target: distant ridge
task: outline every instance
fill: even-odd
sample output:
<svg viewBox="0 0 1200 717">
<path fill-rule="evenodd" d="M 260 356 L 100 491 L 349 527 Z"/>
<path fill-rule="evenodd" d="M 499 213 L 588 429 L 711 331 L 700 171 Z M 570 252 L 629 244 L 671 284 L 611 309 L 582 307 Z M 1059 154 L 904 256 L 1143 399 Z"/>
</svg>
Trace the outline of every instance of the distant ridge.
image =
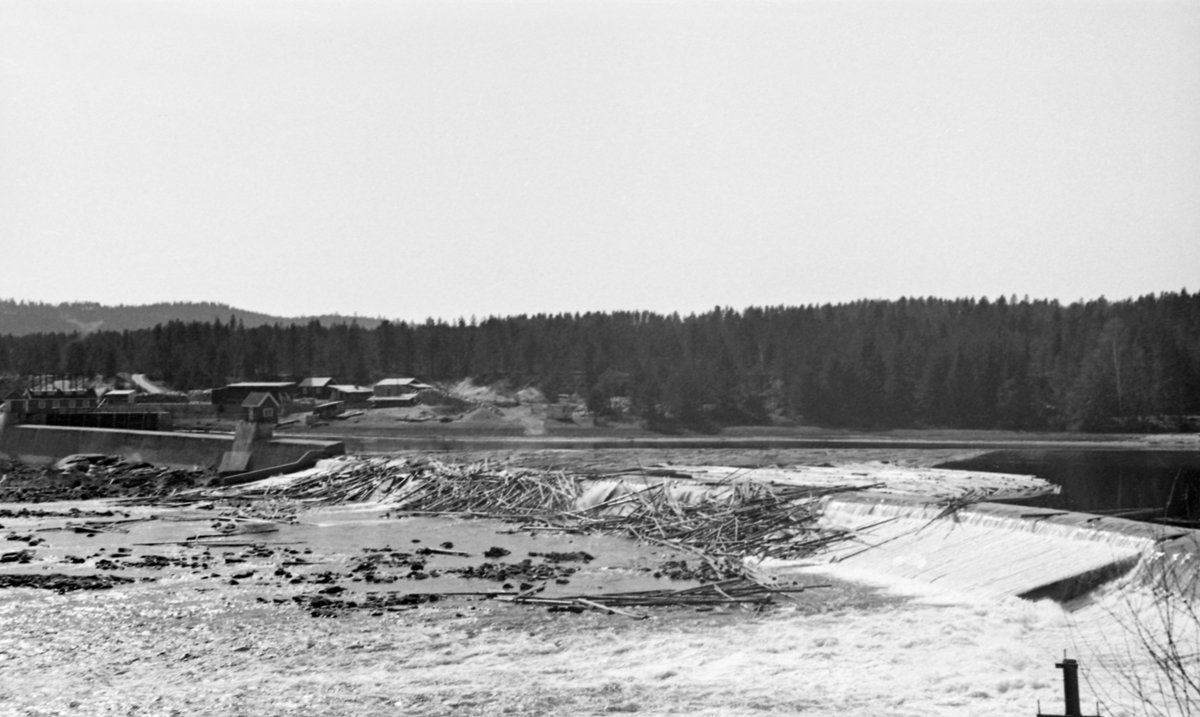
<svg viewBox="0 0 1200 717">
<path fill-rule="evenodd" d="M 280 317 L 236 308 L 226 304 L 209 302 L 188 302 L 162 303 L 134 306 L 107 306 L 92 302 L 81 302 L 54 304 L 0 299 L 0 335 L 25 335 L 39 333 L 89 333 L 100 330 L 117 331 L 144 329 L 167 323 L 173 320 L 187 322 L 211 322 L 216 318 L 227 324 L 231 318 L 241 321 L 247 328 L 265 325 L 305 325 L 315 320 L 325 326 L 355 323 L 364 328 L 371 329 L 382 323 L 382 319 L 344 316 L 335 314 L 297 317 Z"/>
</svg>

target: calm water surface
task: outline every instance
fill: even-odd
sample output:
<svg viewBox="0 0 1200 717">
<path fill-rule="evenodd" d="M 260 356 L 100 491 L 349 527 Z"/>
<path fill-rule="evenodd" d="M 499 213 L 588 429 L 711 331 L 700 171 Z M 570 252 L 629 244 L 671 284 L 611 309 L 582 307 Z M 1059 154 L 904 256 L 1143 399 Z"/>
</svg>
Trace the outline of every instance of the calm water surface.
<svg viewBox="0 0 1200 717">
<path fill-rule="evenodd" d="M 1120 514 L 1133 519 L 1157 520 L 1164 517 L 1172 521 L 1200 521 L 1200 451 L 1040 450 L 1005 450 L 986 454 L 972 459 L 941 464 L 942 468 L 1026 474 L 1046 479 L 1062 488 L 1061 493 L 1018 502 L 1024 505 L 1093 513 Z"/>
</svg>

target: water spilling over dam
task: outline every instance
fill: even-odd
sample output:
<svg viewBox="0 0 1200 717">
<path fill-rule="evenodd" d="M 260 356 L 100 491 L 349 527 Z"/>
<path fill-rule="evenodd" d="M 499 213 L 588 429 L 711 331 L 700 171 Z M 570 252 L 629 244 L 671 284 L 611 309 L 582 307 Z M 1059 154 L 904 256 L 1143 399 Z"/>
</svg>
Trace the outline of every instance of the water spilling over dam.
<svg viewBox="0 0 1200 717">
<path fill-rule="evenodd" d="M 826 527 L 852 531 L 856 539 L 835 545 L 814 559 L 791 563 L 766 564 L 773 572 L 786 573 L 797 569 L 828 570 L 918 581 L 952 590 L 1036 599 L 1051 598 L 1064 603 L 1076 599 L 1103 584 L 1125 574 L 1157 552 L 1196 550 L 1196 532 L 1116 518 L 998 503 L 977 503 L 952 510 L 914 498 L 862 494 L 827 498 L 820 522 Z"/>
</svg>

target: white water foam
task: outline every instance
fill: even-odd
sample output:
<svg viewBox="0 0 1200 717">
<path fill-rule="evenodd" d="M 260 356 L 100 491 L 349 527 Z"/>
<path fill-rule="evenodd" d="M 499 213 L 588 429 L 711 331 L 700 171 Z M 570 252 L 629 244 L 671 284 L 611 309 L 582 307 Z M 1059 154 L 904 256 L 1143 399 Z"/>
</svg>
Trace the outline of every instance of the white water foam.
<svg viewBox="0 0 1200 717">
<path fill-rule="evenodd" d="M 797 561 L 794 566 L 835 563 L 857 571 L 942 585 L 949 589 L 1015 597 L 1083 575 L 1109 572 L 1109 578 L 1130 569 L 1156 542 L 1146 531 L 1102 529 L 1081 519 L 1064 522 L 1030 516 L 1011 506 L 992 506 L 942 515 L 945 509 L 937 505 L 859 500 L 829 499 L 822 518 L 823 527 L 849 530 L 854 538 L 834 545 L 815 560 Z M 788 563 L 776 563 L 772 569 L 786 571 Z"/>
<path fill-rule="evenodd" d="M 891 593 L 912 597 L 912 602 L 895 617 L 912 623 L 916 641 L 928 648 L 929 680 L 938 674 L 972 684 L 974 696 L 996 698 L 1000 682 L 988 686 L 1000 674 L 1004 685 L 1033 686 L 1045 712 L 1060 712 L 1059 672 L 1047 669 L 1067 653 L 1081 663 L 1085 713 L 1095 713 L 1090 705 L 1103 702 L 1102 715 L 1200 715 L 1200 683 L 1179 689 L 1188 678 L 1200 680 L 1200 565 L 1195 537 L 1164 542 L 1163 538 L 1180 533 L 1138 524 L 1002 506 L 981 506 L 938 519 L 942 507 L 922 504 L 832 499 L 823 519 L 827 526 L 860 531 L 856 539 L 840 545 L 821 559 L 804 561 L 761 561 L 759 568 L 782 578 L 816 573 L 878 586 Z M 1113 579 L 1081 597 L 1061 605 L 1049 600 L 1034 602 L 1013 597 L 1094 570 Z M 966 632 L 979 636 L 959 645 L 941 643 L 940 634 L 959 631 L 946 621 L 969 620 L 976 624 Z M 903 659 L 903 644 L 885 648 L 885 659 Z M 978 661 L 996 660 L 992 676 Z M 971 714 L 993 713 L 973 703 Z M 1176 667 L 1161 660 L 1175 651 Z M 913 675 L 922 680 L 922 666 Z"/>
</svg>

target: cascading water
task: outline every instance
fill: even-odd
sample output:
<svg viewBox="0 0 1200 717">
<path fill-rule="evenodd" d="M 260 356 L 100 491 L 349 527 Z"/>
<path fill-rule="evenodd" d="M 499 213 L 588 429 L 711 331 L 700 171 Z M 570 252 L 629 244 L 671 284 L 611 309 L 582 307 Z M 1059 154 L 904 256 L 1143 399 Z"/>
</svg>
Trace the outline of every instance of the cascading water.
<svg viewBox="0 0 1200 717">
<path fill-rule="evenodd" d="M 938 604 L 972 604 L 978 615 L 992 617 L 996 609 L 1020 610 L 1018 602 L 1040 616 L 1056 602 L 1038 603 L 1013 598 L 1053 598 L 1062 609 L 1063 627 L 1055 627 L 1052 620 L 1025 638 L 1051 656 L 1067 652 L 1084 666 L 1085 693 L 1102 703 L 1101 714 L 1193 717 L 1200 714 L 1200 532 L 1098 516 L 1000 504 L 976 504 L 948 514 L 943 506 L 880 496 L 835 496 L 826 501 L 822 524 L 853 532 L 856 537 L 806 562 L 763 561 L 760 567 L 780 578 L 815 572 L 876 584 Z M 931 622 L 928 629 L 949 629 Z"/>
<path fill-rule="evenodd" d="M 854 536 L 813 559 L 794 562 L 768 562 L 761 566 L 776 573 L 812 570 L 884 576 L 933 583 L 956 590 L 1033 598 L 1047 597 L 1068 601 L 1133 569 L 1162 543 L 1189 535 L 1189 531 L 1110 518 L 990 503 L 978 504 L 952 511 L 941 505 L 874 496 L 834 496 L 825 502 L 821 527 L 845 530 Z"/>
</svg>

